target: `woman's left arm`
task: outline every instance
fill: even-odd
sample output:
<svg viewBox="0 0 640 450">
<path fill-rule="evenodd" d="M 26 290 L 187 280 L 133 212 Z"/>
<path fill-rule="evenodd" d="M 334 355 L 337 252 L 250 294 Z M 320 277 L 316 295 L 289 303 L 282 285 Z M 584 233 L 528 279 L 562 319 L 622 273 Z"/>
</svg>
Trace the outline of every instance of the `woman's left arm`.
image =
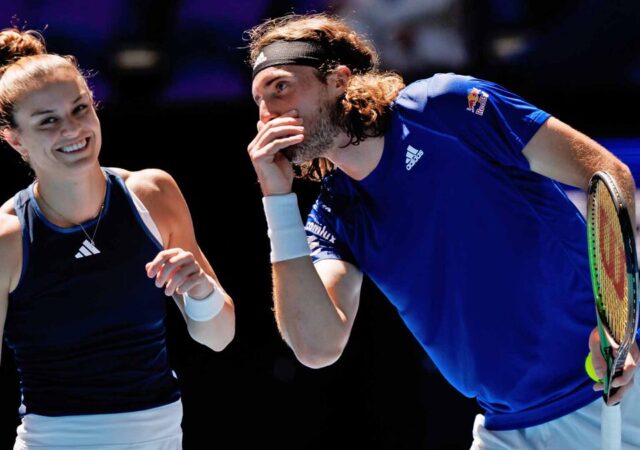
<svg viewBox="0 0 640 450">
<path fill-rule="evenodd" d="M 191 215 L 185 200 L 175 180 L 166 172 L 155 169 L 148 169 L 130 174 L 137 179 L 131 184 L 136 186 L 136 192 L 156 223 L 162 236 L 165 249 L 146 265 L 147 276 L 155 279 L 156 286 L 163 287 L 166 295 L 172 296 L 185 319 L 190 336 L 198 342 L 216 351 L 222 351 L 233 339 L 235 331 L 235 317 L 233 301 L 224 291 L 207 259 L 197 244 Z M 185 293 L 190 298 L 186 301 L 191 302 L 192 310 L 205 314 L 194 320 L 185 305 Z"/>
</svg>

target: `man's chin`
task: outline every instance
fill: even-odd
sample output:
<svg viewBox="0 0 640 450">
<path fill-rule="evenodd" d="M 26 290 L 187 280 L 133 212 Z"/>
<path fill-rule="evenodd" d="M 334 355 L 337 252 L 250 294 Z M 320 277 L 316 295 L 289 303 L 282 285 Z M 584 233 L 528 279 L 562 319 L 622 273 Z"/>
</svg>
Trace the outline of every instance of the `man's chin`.
<svg viewBox="0 0 640 450">
<path fill-rule="evenodd" d="M 280 151 L 286 158 L 293 163 L 299 165 L 312 160 L 318 156 L 309 155 L 310 152 L 306 151 L 298 146 L 294 145 L 286 148 Z"/>
</svg>

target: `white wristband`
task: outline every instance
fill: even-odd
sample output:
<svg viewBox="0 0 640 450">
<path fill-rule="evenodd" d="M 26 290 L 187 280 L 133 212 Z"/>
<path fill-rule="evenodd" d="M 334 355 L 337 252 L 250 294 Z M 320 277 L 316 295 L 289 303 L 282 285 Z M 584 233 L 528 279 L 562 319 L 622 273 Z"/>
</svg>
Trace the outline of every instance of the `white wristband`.
<svg viewBox="0 0 640 450">
<path fill-rule="evenodd" d="M 225 302 L 225 298 L 222 292 L 216 284 L 213 291 L 213 292 L 203 299 L 194 299 L 185 293 L 183 294 L 185 311 L 186 315 L 191 319 L 195 321 L 207 321 L 218 315 L 224 306 Z"/>
<path fill-rule="evenodd" d="M 285 195 L 276 195 L 263 197 L 263 202 L 268 228 L 268 234 L 271 244 L 271 253 L 270 257 L 272 263 L 296 258 L 310 254 L 305 231 L 300 215 L 297 202 L 297 197 L 295 193 L 290 193 Z"/>
</svg>

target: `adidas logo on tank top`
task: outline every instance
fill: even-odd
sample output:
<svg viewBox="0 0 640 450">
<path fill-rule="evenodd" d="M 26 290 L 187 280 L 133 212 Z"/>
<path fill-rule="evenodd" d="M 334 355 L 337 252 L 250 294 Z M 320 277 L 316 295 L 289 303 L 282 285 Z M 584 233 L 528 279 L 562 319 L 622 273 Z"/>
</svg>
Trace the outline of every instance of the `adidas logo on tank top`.
<svg viewBox="0 0 640 450">
<path fill-rule="evenodd" d="M 85 239 L 75 256 L 76 259 L 78 259 L 95 255 L 101 253 L 88 239 Z"/>
</svg>

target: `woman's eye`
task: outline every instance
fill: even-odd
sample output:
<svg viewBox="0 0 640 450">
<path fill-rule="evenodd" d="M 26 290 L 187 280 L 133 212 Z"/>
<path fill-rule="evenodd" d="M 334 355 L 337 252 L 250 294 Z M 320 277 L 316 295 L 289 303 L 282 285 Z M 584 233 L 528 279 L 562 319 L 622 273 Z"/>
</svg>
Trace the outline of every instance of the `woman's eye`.
<svg viewBox="0 0 640 450">
<path fill-rule="evenodd" d="M 48 117 L 46 118 L 40 122 L 40 125 L 43 126 L 49 125 L 53 124 L 57 122 L 57 118 L 53 117 Z"/>
</svg>

